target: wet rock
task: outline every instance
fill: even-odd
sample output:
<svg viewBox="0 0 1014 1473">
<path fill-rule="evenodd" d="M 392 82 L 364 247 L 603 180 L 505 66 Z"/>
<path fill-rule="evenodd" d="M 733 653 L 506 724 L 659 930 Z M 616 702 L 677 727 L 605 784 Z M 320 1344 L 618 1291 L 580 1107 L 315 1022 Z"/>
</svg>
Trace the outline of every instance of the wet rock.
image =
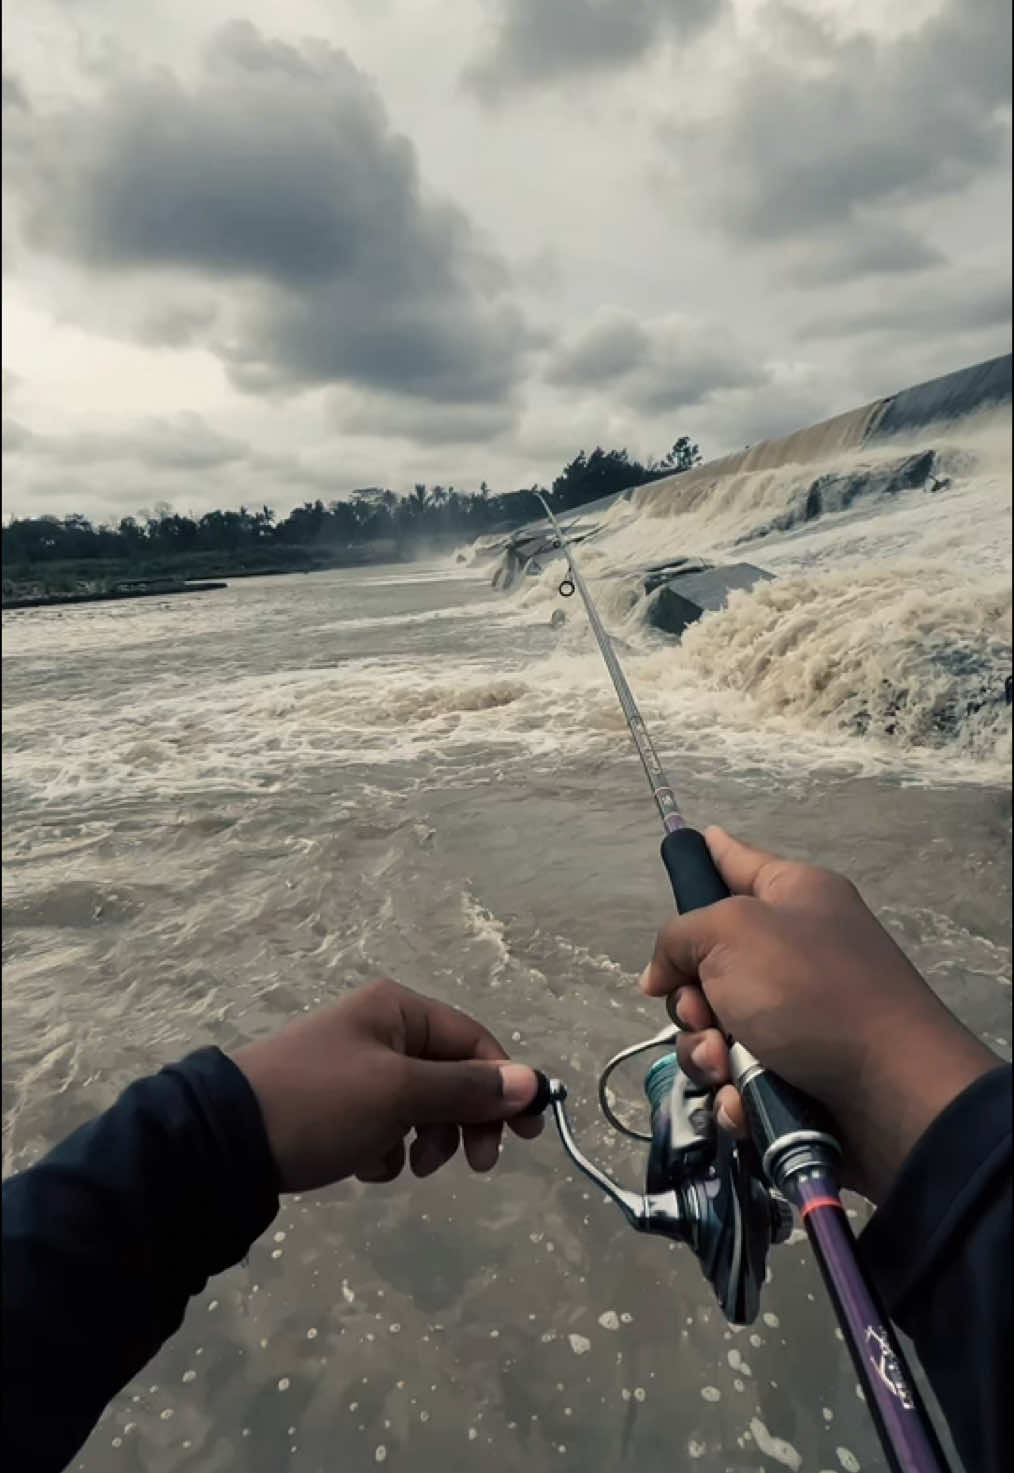
<svg viewBox="0 0 1014 1473">
<path fill-rule="evenodd" d="M 751 564 L 739 563 L 726 566 L 706 566 L 670 577 L 656 587 L 648 607 L 648 620 L 653 626 L 677 637 L 706 612 L 724 608 L 731 592 L 741 589 L 750 589 L 759 581 L 770 580 L 774 575 Z"/>
</svg>

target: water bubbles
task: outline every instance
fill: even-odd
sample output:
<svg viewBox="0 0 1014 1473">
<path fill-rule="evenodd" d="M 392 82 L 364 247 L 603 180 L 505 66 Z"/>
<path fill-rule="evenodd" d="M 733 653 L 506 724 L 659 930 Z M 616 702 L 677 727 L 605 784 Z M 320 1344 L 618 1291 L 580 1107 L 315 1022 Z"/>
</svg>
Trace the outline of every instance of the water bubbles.
<svg viewBox="0 0 1014 1473">
<path fill-rule="evenodd" d="M 188 1369 L 183 1374 L 181 1378 L 183 1383 L 189 1383 L 195 1381 L 197 1372 L 192 1369 Z"/>
<path fill-rule="evenodd" d="M 572 1332 L 568 1337 L 568 1341 L 574 1354 L 580 1356 L 586 1354 L 591 1348 L 591 1341 L 586 1337 Z"/>
<path fill-rule="evenodd" d="M 836 1448 L 836 1455 L 841 1466 L 845 1473 L 861 1473 L 861 1465 L 857 1457 L 846 1447 L 840 1446 Z"/>
<path fill-rule="evenodd" d="M 318 1332 L 317 1328 L 311 1327 L 306 1332 L 306 1338 L 311 1341 L 317 1338 Z"/>
<path fill-rule="evenodd" d="M 750 1423 L 750 1430 L 760 1452 L 782 1464 L 794 1473 L 798 1473 L 802 1466 L 802 1459 L 796 1448 L 790 1443 L 770 1433 L 764 1423 L 755 1417 Z"/>
<path fill-rule="evenodd" d="M 607 1310 L 598 1317 L 598 1324 L 604 1329 L 610 1331 L 616 1331 L 619 1329 L 620 1321 L 617 1313 L 613 1310 Z"/>
<path fill-rule="evenodd" d="M 291 1382 L 289 1377 L 281 1377 L 277 1383 L 277 1390 L 280 1392 L 285 1392 L 290 1388 Z"/>
<path fill-rule="evenodd" d="M 706 1402 L 713 1403 L 717 1403 L 721 1398 L 721 1393 L 718 1388 L 710 1385 L 706 1385 L 701 1388 L 701 1396 Z"/>
<path fill-rule="evenodd" d="M 387 1457 L 387 1447 L 383 1444 L 379 1444 L 374 1451 L 374 1461 L 377 1463 L 382 1463 L 386 1461 Z"/>
</svg>

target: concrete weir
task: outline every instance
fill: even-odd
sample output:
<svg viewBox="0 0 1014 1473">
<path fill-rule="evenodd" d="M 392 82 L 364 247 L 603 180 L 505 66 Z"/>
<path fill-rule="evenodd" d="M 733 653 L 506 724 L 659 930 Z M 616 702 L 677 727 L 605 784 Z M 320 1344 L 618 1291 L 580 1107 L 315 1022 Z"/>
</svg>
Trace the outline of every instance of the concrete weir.
<svg viewBox="0 0 1014 1473">
<path fill-rule="evenodd" d="M 950 485 L 932 442 L 912 446 L 912 432 L 943 430 L 950 423 L 1012 402 L 1012 356 L 1007 354 L 887 396 L 812 426 L 582 506 L 561 515 L 569 539 L 576 545 L 599 532 L 605 514 L 619 501 L 628 502 L 635 513 L 668 517 L 720 499 L 743 476 L 812 464 L 814 473 L 797 477 L 800 486 L 776 516 L 764 524 L 746 528 L 736 543 L 758 545 L 765 537 L 847 509 L 860 498 L 883 500 L 920 487 L 930 495 Z M 641 579 L 649 624 L 676 637 L 705 613 L 725 606 L 730 593 L 774 576 L 749 561 L 717 566 L 687 557 L 642 570 Z M 525 575 L 539 574 L 547 562 L 560 556 L 548 520 L 541 519 L 522 526 L 502 542 L 493 586 L 506 591 Z M 870 462 L 849 466 L 847 456 L 868 446 L 878 448 Z M 890 446 L 897 439 L 898 457 L 890 459 Z"/>
</svg>

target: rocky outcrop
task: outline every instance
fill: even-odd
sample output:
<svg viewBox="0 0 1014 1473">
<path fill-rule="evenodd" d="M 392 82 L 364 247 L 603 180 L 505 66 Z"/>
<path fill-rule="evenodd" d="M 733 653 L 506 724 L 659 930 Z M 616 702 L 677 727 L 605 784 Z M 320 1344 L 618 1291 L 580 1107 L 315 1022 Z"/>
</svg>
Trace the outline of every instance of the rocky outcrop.
<svg viewBox="0 0 1014 1473">
<path fill-rule="evenodd" d="M 706 612 L 724 608 L 731 593 L 737 590 L 748 590 L 760 581 L 770 580 L 774 575 L 750 564 L 738 563 L 724 566 L 704 566 L 691 571 L 679 572 L 656 583 L 650 597 L 647 613 L 648 622 L 656 628 L 676 637 Z"/>
</svg>

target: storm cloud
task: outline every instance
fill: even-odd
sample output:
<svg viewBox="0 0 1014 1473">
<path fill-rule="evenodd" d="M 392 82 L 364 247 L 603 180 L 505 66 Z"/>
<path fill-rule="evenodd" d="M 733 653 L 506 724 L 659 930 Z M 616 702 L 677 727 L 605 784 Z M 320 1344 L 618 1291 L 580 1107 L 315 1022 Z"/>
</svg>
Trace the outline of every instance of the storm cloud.
<svg viewBox="0 0 1014 1473">
<path fill-rule="evenodd" d="M 603 310 L 594 321 L 561 344 L 547 365 L 546 378 L 561 387 L 607 390 L 612 398 L 630 408 L 656 415 L 702 404 L 718 390 L 748 387 L 765 382 L 765 370 L 736 348 L 720 325 L 690 321 L 674 316 L 642 323 L 622 310 Z"/>
<path fill-rule="evenodd" d="M 206 52 L 202 74 L 189 88 L 165 70 L 118 82 L 96 103 L 80 103 L 54 114 L 26 113 L 11 138 L 8 173 L 22 207 L 25 235 L 32 245 L 108 279 L 171 271 L 204 289 L 224 282 L 237 290 L 212 325 L 203 304 L 137 320 L 137 336 L 171 342 L 204 334 L 239 386 L 249 391 L 348 382 L 445 402 L 497 402 L 511 395 L 529 338 L 504 265 L 480 241 L 462 210 L 424 194 L 412 143 L 392 131 L 374 85 L 341 52 L 321 41 L 296 46 L 264 38 L 251 24 L 239 21 L 220 32 Z"/>
<path fill-rule="evenodd" d="M 713 24 L 722 11 L 722 0 L 494 0 L 494 34 L 487 51 L 466 70 L 465 81 L 482 99 L 496 100 L 506 93 L 589 73 L 623 70 L 645 55 L 653 46 L 671 38 L 687 41 Z"/>
<path fill-rule="evenodd" d="M 90 0 L 88 6 L 20 1 L 4 19 L 4 492 L 7 511 L 56 510 L 105 515 L 165 500 L 187 509 L 336 498 L 368 484 L 406 491 L 418 480 L 502 489 L 549 482 L 584 445 L 626 446 L 643 460 L 688 433 L 708 457 L 824 418 L 886 392 L 1009 350 L 1010 19 L 1002 0 L 820 0 L 461 0 L 283 7 Z"/>
<path fill-rule="evenodd" d="M 673 159 L 690 173 L 711 216 L 735 239 L 773 243 L 845 225 L 863 232 L 863 209 L 932 198 L 966 186 L 979 175 L 1002 164 L 1010 123 L 1003 113 L 1010 100 L 1010 6 L 1003 0 L 952 0 L 915 30 L 890 39 L 864 31 L 841 35 L 831 23 L 786 4 L 771 4 L 763 14 L 767 39 L 752 48 L 726 110 L 703 125 L 672 118 L 664 131 Z M 860 254 L 855 264 L 868 270 Z"/>
</svg>

